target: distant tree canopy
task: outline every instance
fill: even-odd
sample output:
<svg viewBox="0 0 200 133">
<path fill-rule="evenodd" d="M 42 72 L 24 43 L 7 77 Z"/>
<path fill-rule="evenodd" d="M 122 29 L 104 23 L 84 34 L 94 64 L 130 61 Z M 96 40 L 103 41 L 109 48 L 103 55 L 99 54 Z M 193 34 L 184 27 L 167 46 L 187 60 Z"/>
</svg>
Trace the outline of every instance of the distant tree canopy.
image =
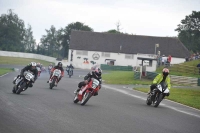
<svg viewBox="0 0 200 133">
<path fill-rule="evenodd" d="M 181 41 L 190 51 L 195 52 L 200 52 L 200 10 L 199 12 L 195 11 L 192 11 L 192 14 L 185 17 L 185 19 L 181 20 L 181 24 L 179 24 L 177 29 L 174 30 L 177 31 L 178 31 L 178 37 Z"/>
<path fill-rule="evenodd" d="M 56 56 L 55 52 L 56 53 L 58 58 L 63 58 L 68 57 L 69 45 L 70 40 L 71 30 L 76 30 L 89 31 L 93 31 L 93 29 L 88 26 L 83 24 L 84 23 L 78 22 L 74 22 L 76 23 L 71 23 L 63 29 L 63 28 L 56 30 L 54 26 L 51 26 L 50 30 L 46 30 L 47 34 L 48 35 L 43 35 L 43 36 L 40 41 L 41 41 L 41 48 L 43 49 L 47 48 L 48 49 L 47 51 L 49 52 L 43 52 L 43 54 L 46 54 L 50 56 Z M 41 50 L 44 51 L 46 50 Z"/>
<path fill-rule="evenodd" d="M 31 29 L 32 30 L 30 25 L 28 25 L 28 29 L 25 28 L 24 21 L 19 18 L 17 14 L 13 13 L 12 9 L 8 10 L 8 14 L 2 14 L 0 18 L 0 48 L 1 50 L 12 51 L 19 51 L 23 52 L 30 51 L 28 52 L 33 51 L 35 43 L 35 39 L 34 41 Z"/>
</svg>

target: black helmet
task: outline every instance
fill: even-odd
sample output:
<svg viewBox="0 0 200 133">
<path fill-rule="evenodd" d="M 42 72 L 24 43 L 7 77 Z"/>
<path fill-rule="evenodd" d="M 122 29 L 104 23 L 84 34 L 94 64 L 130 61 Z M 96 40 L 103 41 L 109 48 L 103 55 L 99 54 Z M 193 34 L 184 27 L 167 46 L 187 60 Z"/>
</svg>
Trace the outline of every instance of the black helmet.
<svg viewBox="0 0 200 133">
<path fill-rule="evenodd" d="M 169 69 L 165 68 L 162 70 L 163 75 L 166 76 L 169 74 Z"/>
<path fill-rule="evenodd" d="M 58 62 L 57 66 L 60 67 L 62 67 L 62 62 Z"/>
<path fill-rule="evenodd" d="M 102 73 L 102 70 L 101 69 L 97 67 L 94 71 L 97 76 L 100 77 Z"/>
</svg>

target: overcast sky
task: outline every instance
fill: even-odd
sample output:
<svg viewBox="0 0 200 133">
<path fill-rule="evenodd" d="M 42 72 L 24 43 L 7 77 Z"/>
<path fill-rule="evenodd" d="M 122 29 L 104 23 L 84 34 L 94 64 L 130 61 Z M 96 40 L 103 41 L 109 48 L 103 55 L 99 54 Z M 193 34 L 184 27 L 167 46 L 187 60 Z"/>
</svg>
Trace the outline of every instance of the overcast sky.
<svg viewBox="0 0 200 133">
<path fill-rule="evenodd" d="M 38 43 L 42 35 L 46 35 L 45 29 L 50 29 L 51 25 L 55 26 L 57 30 L 64 27 L 73 22 L 79 21 L 92 28 L 96 32 L 100 32 L 107 31 L 111 29 L 116 29 L 117 22 L 120 22 L 121 26 L 120 25 L 121 32 L 125 32 L 131 34 L 141 35 L 156 36 L 177 36 L 178 32 L 174 31 L 181 22 L 182 18 L 184 20 L 186 15 L 190 15 L 194 11 L 200 11 L 200 0 L 0 0 L 0 14 L 7 14 L 8 9 L 13 9 L 14 13 L 16 13 L 20 19 L 24 20 L 26 27 L 29 23 L 32 27 L 33 35 L 37 42 Z"/>
</svg>

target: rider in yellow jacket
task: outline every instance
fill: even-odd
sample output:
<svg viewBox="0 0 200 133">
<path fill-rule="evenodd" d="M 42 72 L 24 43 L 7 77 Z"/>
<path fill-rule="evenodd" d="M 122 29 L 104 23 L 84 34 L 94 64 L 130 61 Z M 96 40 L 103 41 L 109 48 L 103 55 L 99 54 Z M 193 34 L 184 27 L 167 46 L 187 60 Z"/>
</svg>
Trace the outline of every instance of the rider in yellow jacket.
<svg viewBox="0 0 200 133">
<path fill-rule="evenodd" d="M 153 83 L 150 87 L 150 91 L 148 93 L 149 95 L 156 86 L 158 84 L 163 81 L 165 81 L 166 85 L 167 84 L 169 90 L 171 87 L 171 86 L 169 74 L 169 69 L 165 68 L 162 70 L 162 74 L 159 74 L 154 78 Z M 168 96 L 169 96 L 169 94 L 165 95 Z"/>
</svg>

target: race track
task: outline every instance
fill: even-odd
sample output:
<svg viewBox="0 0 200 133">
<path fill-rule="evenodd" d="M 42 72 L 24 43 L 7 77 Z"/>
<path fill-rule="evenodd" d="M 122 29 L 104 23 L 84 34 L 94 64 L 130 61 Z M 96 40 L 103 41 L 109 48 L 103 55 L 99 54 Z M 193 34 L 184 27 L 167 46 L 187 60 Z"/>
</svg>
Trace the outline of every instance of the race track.
<svg viewBox="0 0 200 133">
<path fill-rule="evenodd" d="M 129 86 L 103 84 L 98 96 L 91 98 L 85 106 L 73 103 L 74 91 L 77 87 L 78 83 L 83 80 L 83 76 L 87 74 L 89 70 L 74 69 L 74 76 L 70 79 L 65 73 L 65 76 L 56 87 L 51 90 L 49 89 L 49 85 L 46 83 L 49 77 L 49 73 L 42 73 L 32 88 L 30 88 L 18 95 L 12 93 L 12 86 L 13 88 L 12 79 L 20 72 L 12 72 L 0 78 L 0 133 L 200 133 L 200 111 L 195 109 L 166 100 L 162 101 L 158 108 L 151 106 L 147 106 L 145 102 L 147 94 L 132 90 Z"/>
</svg>

